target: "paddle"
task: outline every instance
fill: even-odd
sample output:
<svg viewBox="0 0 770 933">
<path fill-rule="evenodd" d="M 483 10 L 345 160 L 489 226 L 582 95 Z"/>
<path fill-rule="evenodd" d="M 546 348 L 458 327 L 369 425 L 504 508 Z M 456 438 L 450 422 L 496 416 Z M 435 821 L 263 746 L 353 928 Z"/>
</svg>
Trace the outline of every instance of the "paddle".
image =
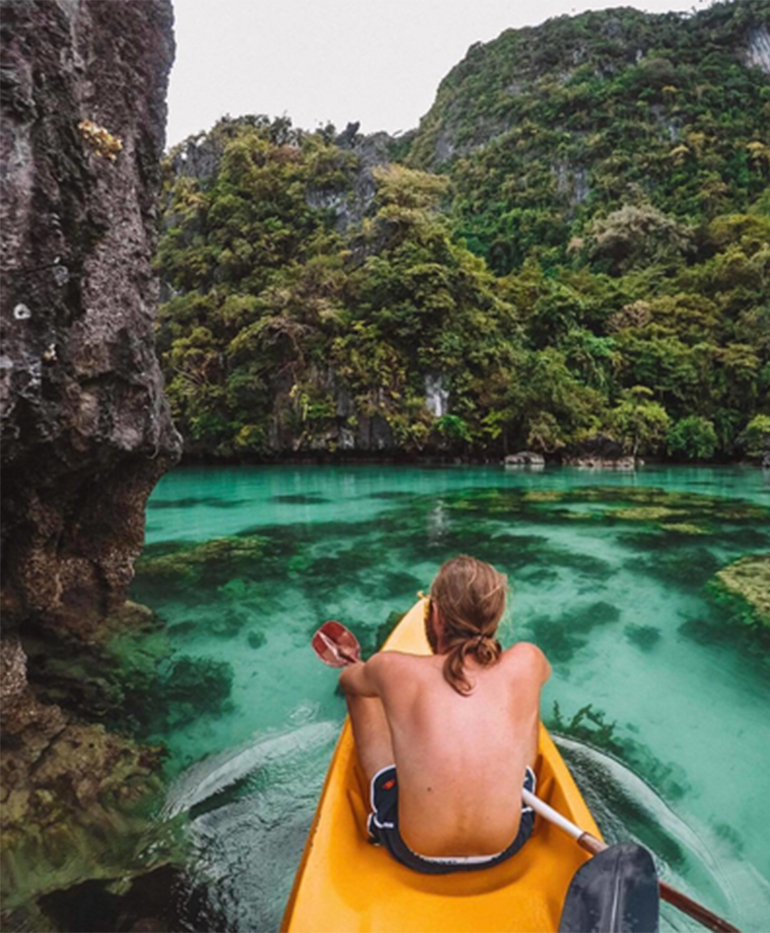
<svg viewBox="0 0 770 933">
<path fill-rule="evenodd" d="M 318 657 L 330 667 L 339 668 L 361 661 L 360 645 L 354 634 L 338 621 L 331 620 L 324 623 L 313 636 L 311 644 Z"/>
<path fill-rule="evenodd" d="M 583 864 L 574 875 L 565 898 L 559 925 L 559 933 L 659 933 L 659 881 L 652 856 L 644 847 L 630 843 L 611 845 Z"/>
<path fill-rule="evenodd" d="M 584 831 L 535 795 L 524 789 L 521 794 L 525 804 L 532 807 L 535 811 L 569 835 L 585 850 L 595 855 L 609 848 L 607 844 Z M 660 886 L 660 894 L 662 898 L 693 918 L 709 929 L 718 933 L 739 933 L 737 928 L 687 896 L 661 881 Z"/>
</svg>

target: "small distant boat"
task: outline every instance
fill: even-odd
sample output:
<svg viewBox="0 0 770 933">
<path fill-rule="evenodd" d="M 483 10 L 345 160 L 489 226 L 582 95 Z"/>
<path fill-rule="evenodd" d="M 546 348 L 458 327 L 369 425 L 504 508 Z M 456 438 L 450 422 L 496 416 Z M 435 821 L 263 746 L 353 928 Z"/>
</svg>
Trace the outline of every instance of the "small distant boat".
<svg viewBox="0 0 770 933">
<path fill-rule="evenodd" d="M 421 874 L 398 864 L 385 849 L 367 842 L 366 820 L 369 812 L 369 789 L 357 760 L 350 723 L 346 721 L 336 748 L 281 925 L 283 933 L 483 933 L 545 933 L 558 930 L 563 903 L 574 873 L 591 857 L 567 835 L 538 816 L 533 835 L 521 851 L 507 861 L 491 869 L 434 876 Z M 541 725 L 536 767 L 538 796 L 587 832 L 601 839 L 597 826 L 568 769 L 545 728 Z M 385 649 L 427 655 L 430 650 L 424 633 L 422 601 L 410 610 L 387 641 Z"/>
</svg>

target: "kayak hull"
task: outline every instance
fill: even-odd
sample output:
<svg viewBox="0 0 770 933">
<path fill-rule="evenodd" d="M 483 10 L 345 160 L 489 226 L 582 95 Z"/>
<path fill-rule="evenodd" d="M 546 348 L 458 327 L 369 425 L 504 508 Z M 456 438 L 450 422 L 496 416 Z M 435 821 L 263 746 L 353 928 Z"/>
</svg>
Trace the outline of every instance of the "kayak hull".
<svg viewBox="0 0 770 933">
<path fill-rule="evenodd" d="M 500 865 L 488 869 L 434 876 L 418 873 L 395 862 L 385 849 L 369 844 L 365 821 L 369 812 L 369 789 L 357 759 L 350 723 L 346 720 L 332 759 L 281 926 L 285 933 L 494 933 L 545 933 L 557 930 L 563 901 L 573 875 L 589 857 L 571 838 L 538 816 L 532 837 L 520 852 Z M 538 796 L 586 831 L 601 839 L 600 833 L 572 777 L 546 729 L 541 725 L 536 766 Z M 430 653 L 423 627 L 423 603 L 419 602 L 407 613 L 388 640 L 384 649 L 420 654 Z"/>
</svg>

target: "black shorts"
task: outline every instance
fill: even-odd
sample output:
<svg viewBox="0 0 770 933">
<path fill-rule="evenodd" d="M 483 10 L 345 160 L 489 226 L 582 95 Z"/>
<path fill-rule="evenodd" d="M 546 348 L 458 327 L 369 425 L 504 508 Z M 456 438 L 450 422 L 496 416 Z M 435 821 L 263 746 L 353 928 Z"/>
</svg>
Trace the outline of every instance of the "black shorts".
<svg viewBox="0 0 770 933">
<path fill-rule="evenodd" d="M 508 859 L 521 849 L 531 835 L 534 823 L 534 813 L 531 807 L 522 806 L 520 825 L 517 836 L 505 850 L 488 856 L 456 857 L 428 857 L 419 854 L 410 849 L 401 837 L 398 826 L 398 791 L 396 767 L 392 765 L 380 770 L 372 779 L 370 792 L 372 811 L 367 822 L 371 843 L 383 845 L 396 860 L 414 870 L 429 874 L 442 874 L 460 871 L 479 870 L 496 865 Z M 536 785 L 536 777 L 531 768 L 527 767 L 524 780 L 524 788 L 534 793 Z"/>
</svg>

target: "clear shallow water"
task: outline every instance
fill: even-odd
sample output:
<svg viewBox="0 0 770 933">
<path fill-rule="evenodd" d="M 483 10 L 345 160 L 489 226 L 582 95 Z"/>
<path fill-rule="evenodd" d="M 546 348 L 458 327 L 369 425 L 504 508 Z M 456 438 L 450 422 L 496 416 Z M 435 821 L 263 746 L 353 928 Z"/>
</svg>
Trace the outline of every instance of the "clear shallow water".
<svg viewBox="0 0 770 933">
<path fill-rule="evenodd" d="M 165 477 L 152 496 L 148 510 L 146 558 L 134 584 L 134 597 L 162 615 L 174 657 L 204 663 L 187 696 L 175 696 L 174 714 L 148 720 L 144 731 L 169 747 L 167 815 L 185 820 L 190 846 L 181 912 L 190 929 L 275 930 L 279 923 L 345 707 L 332 674 L 309 650 L 310 633 L 327 617 L 347 622 L 371 650 L 389 613 L 406 611 L 445 559 L 463 550 L 494 563 L 509 574 L 514 590 L 502 640 L 536 640 L 555 667 L 543 699 L 543 718 L 567 737 L 562 748 L 607 838 L 637 838 L 654 850 L 663 875 L 746 930 L 766 929 L 770 915 L 770 797 L 767 793 L 770 684 L 761 646 L 742 630 L 725 626 L 726 612 L 703 589 L 716 570 L 744 554 L 770 551 L 770 484 L 760 471 L 732 469 L 647 469 L 635 475 L 552 469 L 538 473 L 476 467 L 425 469 L 362 466 L 347 468 L 186 468 Z M 698 929 L 697 924 L 666 908 L 668 929 Z M 209 688 L 220 698 L 201 713 Z"/>
</svg>

